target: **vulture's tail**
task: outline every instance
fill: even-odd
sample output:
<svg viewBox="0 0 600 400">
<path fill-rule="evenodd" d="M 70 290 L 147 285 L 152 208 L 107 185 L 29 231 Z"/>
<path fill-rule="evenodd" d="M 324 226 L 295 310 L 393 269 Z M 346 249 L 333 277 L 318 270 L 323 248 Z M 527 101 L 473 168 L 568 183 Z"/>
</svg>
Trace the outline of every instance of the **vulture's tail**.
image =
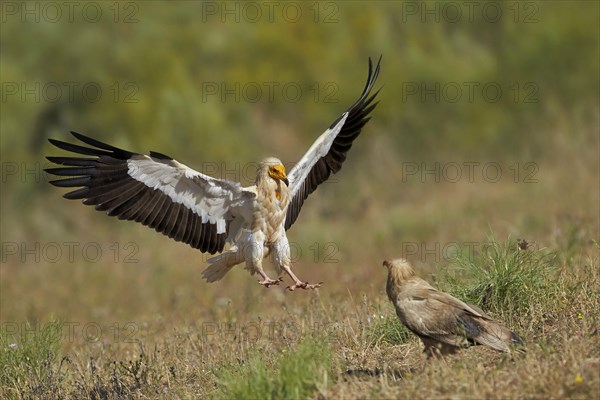
<svg viewBox="0 0 600 400">
<path fill-rule="evenodd" d="M 243 252 L 236 247 L 232 247 L 231 249 L 216 256 L 209 259 L 208 260 L 209 265 L 202 273 L 203 278 L 208 282 L 214 282 L 222 279 L 227 272 L 234 266 L 244 261 Z"/>
<path fill-rule="evenodd" d="M 486 318 L 470 317 L 470 323 L 477 332 L 476 334 L 472 335 L 471 339 L 480 344 L 485 345 L 495 350 L 509 353 L 514 350 L 524 351 L 524 343 L 520 337 L 516 334 L 496 321 Z"/>
</svg>

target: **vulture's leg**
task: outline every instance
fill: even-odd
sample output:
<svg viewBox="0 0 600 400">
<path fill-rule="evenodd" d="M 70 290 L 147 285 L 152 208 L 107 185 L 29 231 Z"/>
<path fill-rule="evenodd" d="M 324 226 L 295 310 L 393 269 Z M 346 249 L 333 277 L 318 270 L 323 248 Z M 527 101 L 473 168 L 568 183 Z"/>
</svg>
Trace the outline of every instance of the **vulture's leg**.
<svg viewBox="0 0 600 400">
<path fill-rule="evenodd" d="M 250 270 L 253 273 L 258 273 L 262 279 L 257 282 L 267 288 L 273 285 L 278 285 L 282 280 L 281 278 L 274 280 L 267 276 L 262 267 L 262 260 L 268 253 L 265 248 L 264 243 L 264 238 L 261 232 L 252 235 L 251 240 L 248 244 L 245 250 L 247 255 L 246 260 L 246 268 Z"/>
<path fill-rule="evenodd" d="M 295 283 L 287 287 L 288 290 L 293 291 L 297 288 L 308 289 L 315 289 L 321 286 L 322 282 L 315 284 L 310 284 L 306 282 L 302 282 L 291 270 L 291 265 L 290 248 L 288 240 L 284 231 L 281 235 L 279 240 L 273 244 L 275 263 L 286 273 L 287 273 L 294 282 Z"/>
<path fill-rule="evenodd" d="M 455 346 L 432 339 L 423 337 L 420 338 L 425 346 L 424 351 L 427 355 L 427 359 L 435 358 L 438 359 L 443 359 L 447 355 L 455 354 L 459 349 L 459 347 Z"/>
<path fill-rule="evenodd" d="M 297 288 L 308 289 L 314 289 L 319 288 L 322 284 L 324 282 L 322 282 L 315 284 L 308 284 L 310 283 L 300 281 L 297 277 L 291 270 L 292 269 L 288 266 L 285 265 L 282 267 L 286 273 L 290 276 L 295 283 L 294 284 L 287 287 L 288 290 L 293 291 Z"/>
</svg>

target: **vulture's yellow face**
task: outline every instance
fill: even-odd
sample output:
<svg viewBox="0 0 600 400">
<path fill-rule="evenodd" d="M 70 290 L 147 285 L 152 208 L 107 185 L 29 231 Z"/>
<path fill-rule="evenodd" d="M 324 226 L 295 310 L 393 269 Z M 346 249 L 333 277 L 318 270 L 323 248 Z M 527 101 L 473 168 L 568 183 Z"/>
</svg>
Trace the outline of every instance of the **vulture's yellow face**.
<svg viewBox="0 0 600 400">
<path fill-rule="evenodd" d="M 288 187 L 289 183 L 289 182 L 287 178 L 286 171 L 284 165 L 278 164 L 280 165 L 275 165 L 269 166 L 268 171 L 269 176 L 276 180 L 280 180 L 284 182 Z"/>
</svg>

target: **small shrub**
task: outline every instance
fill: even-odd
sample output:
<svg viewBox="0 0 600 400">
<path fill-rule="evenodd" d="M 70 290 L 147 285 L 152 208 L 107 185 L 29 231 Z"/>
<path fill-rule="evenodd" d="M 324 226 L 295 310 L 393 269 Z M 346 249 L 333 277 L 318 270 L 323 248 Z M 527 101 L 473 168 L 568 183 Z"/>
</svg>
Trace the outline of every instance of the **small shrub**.
<svg viewBox="0 0 600 400">
<path fill-rule="evenodd" d="M 414 336 L 398 319 L 395 315 L 393 316 L 384 316 L 380 319 L 375 320 L 369 330 L 369 338 L 376 341 L 381 341 L 381 343 L 385 343 L 393 345 L 397 345 L 404 344 L 411 340 Z"/>
<path fill-rule="evenodd" d="M 556 275 L 558 270 L 555 254 L 544 249 L 536 249 L 518 243 L 510 238 L 502 244 L 491 237 L 484 247 L 482 252 L 471 257 L 459 255 L 446 270 L 444 276 L 444 289 L 464 301 L 478 305 L 485 310 L 502 316 L 507 322 L 512 320 L 514 316 L 530 313 L 535 305 L 543 305 L 547 307 L 552 301 L 557 293 Z"/>
<path fill-rule="evenodd" d="M 215 397 L 225 399 L 296 399 L 309 397 L 319 386 L 321 382 L 326 387 L 328 374 L 331 367 L 331 355 L 328 347 L 325 343 L 311 340 L 306 340 L 293 351 L 285 354 L 270 366 L 260 353 L 255 354 L 246 362 L 233 369 L 229 366 L 222 369 L 218 377 L 221 385 L 221 390 Z"/>
</svg>

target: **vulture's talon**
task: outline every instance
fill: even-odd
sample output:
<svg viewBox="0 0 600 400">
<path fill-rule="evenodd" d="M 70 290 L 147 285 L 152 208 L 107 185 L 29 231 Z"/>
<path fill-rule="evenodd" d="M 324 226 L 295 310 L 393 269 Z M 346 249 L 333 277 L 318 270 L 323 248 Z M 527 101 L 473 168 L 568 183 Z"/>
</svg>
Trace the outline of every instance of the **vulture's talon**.
<svg viewBox="0 0 600 400">
<path fill-rule="evenodd" d="M 305 289 L 306 290 L 310 290 L 319 288 L 321 286 L 323 282 L 321 282 L 317 284 L 310 284 L 307 282 L 299 282 L 294 284 L 287 287 L 286 289 L 290 291 L 293 291 L 297 288 Z"/>
<path fill-rule="evenodd" d="M 280 276 L 280 278 L 275 280 L 268 278 L 266 278 L 262 281 L 259 280 L 258 283 L 264 286 L 266 287 L 264 288 L 268 288 L 273 285 L 278 285 L 281 281 L 282 283 L 282 279 Z"/>
</svg>

